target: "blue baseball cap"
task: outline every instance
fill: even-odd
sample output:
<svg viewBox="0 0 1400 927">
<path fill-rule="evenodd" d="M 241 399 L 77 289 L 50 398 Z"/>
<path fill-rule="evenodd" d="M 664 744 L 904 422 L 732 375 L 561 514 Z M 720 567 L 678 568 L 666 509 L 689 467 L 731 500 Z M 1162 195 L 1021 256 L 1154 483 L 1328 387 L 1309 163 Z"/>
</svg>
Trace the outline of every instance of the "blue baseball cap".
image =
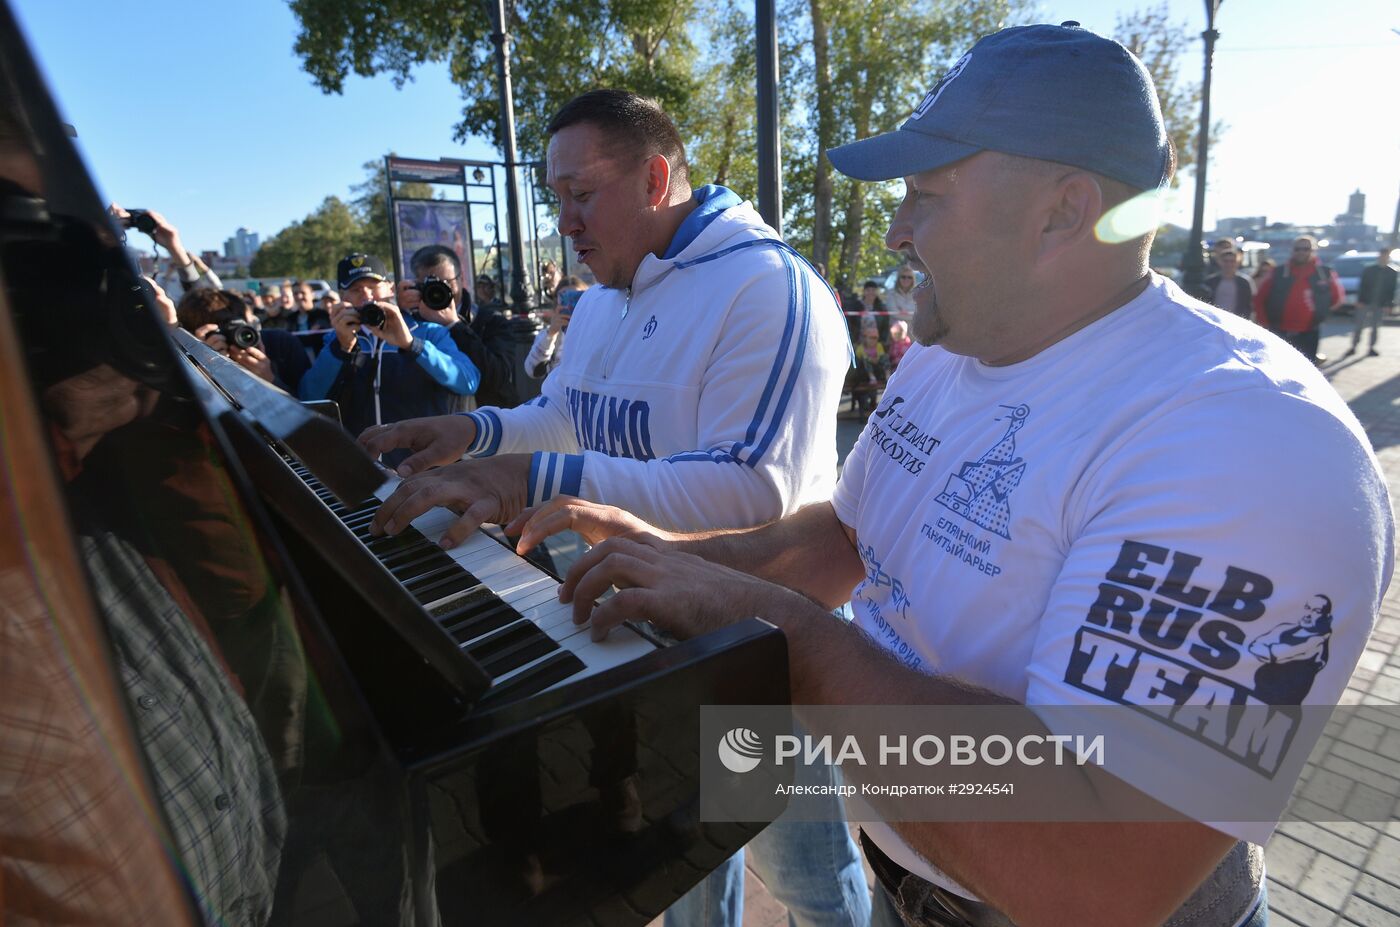
<svg viewBox="0 0 1400 927">
<path fill-rule="evenodd" d="M 858 180 L 887 180 L 936 169 L 985 150 L 1062 163 L 1101 174 L 1140 190 L 1156 189 L 1167 181 L 1172 157 L 1153 81 L 1140 60 L 1120 44 L 1069 22 L 1058 26 L 1045 24 L 1008 28 L 981 39 L 927 93 L 911 115 L 897 130 L 828 150 L 827 155 L 838 171 Z"/>
</svg>

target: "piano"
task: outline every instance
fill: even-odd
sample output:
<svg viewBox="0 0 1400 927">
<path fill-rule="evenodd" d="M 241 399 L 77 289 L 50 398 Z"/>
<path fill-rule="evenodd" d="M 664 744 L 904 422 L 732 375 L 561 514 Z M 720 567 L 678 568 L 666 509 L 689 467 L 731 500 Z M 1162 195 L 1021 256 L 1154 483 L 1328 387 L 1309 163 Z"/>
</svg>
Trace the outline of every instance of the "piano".
<svg viewBox="0 0 1400 927">
<path fill-rule="evenodd" d="M 432 510 L 395 538 L 370 538 L 366 523 L 394 483 L 333 420 L 296 402 L 184 333 L 166 328 L 65 129 L 8 7 L 0 2 L 0 431 L 5 463 L 0 543 L 0 919 L 8 923 L 429 925 L 442 924 L 646 924 L 758 832 L 763 825 L 703 822 L 699 809 L 700 705 L 787 704 L 786 642 L 759 619 L 680 643 L 629 624 L 596 643 L 557 600 L 558 578 L 485 530 L 449 554 L 434 544 L 452 513 Z"/>
</svg>

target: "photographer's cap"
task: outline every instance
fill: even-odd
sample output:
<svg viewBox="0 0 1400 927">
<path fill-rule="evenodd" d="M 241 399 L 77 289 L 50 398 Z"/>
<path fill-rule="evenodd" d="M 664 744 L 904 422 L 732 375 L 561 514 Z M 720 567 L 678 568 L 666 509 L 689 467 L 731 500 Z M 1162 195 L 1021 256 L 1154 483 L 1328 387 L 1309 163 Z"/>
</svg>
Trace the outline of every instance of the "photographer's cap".
<svg viewBox="0 0 1400 927">
<path fill-rule="evenodd" d="M 354 282 L 365 277 L 380 281 L 386 280 L 387 276 L 383 263 L 372 255 L 361 253 L 352 253 L 340 261 L 337 268 L 338 288 L 342 291 L 349 289 Z"/>
<path fill-rule="evenodd" d="M 1056 162 L 1099 173 L 1140 190 L 1157 189 L 1167 180 L 1171 153 L 1153 81 L 1140 60 L 1120 44 L 1069 22 L 1059 26 L 1043 24 L 1008 28 L 981 39 L 932 87 L 911 115 L 897 130 L 828 150 L 827 155 L 838 171 L 861 181 L 889 180 L 939 168 L 985 150 Z"/>
</svg>

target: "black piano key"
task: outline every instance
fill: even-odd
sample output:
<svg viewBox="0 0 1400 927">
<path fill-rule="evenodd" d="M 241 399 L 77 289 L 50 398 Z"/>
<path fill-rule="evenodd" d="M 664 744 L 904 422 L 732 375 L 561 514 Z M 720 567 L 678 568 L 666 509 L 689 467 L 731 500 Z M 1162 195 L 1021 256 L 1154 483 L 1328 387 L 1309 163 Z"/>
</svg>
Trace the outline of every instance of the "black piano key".
<svg viewBox="0 0 1400 927">
<path fill-rule="evenodd" d="M 462 579 L 462 585 L 454 584 L 455 592 L 481 585 L 481 581 L 468 571 L 464 570 L 449 558 L 441 556 L 440 551 L 420 561 L 414 561 L 391 569 L 391 574 L 413 592 L 421 590 L 427 593 L 427 584 L 437 584 L 448 579 Z M 443 598 L 441 593 L 426 601 L 436 601 Z M 437 578 L 429 580 L 427 574 L 432 574 Z"/>
<path fill-rule="evenodd" d="M 493 685 L 477 703 L 477 708 L 496 703 L 530 696 L 570 677 L 587 667 L 575 654 L 561 650 L 498 685 Z"/>
<path fill-rule="evenodd" d="M 374 516 L 377 512 L 378 506 L 376 505 L 354 513 L 347 513 L 342 520 L 346 525 L 353 526 L 366 525 L 373 520 Z"/>
<path fill-rule="evenodd" d="M 465 620 L 457 621 L 450 625 L 441 621 L 459 645 L 466 645 L 489 633 L 521 619 L 520 613 L 503 601 L 495 598 L 495 601 L 477 606 Z"/>
<path fill-rule="evenodd" d="M 559 650 L 559 645 L 543 633 L 536 633 L 499 653 L 491 659 L 482 662 L 482 668 L 493 678 L 499 677 Z"/>
<path fill-rule="evenodd" d="M 419 559 L 423 557 L 436 555 L 443 566 L 454 560 L 434 542 L 420 536 L 414 542 L 406 546 L 398 547 L 379 557 L 380 561 L 388 566 L 393 562 L 403 563 L 408 559 Z"/>
<path fill-rule="evenodd" d="M 423 540 L 423 536 L 416 532 L 412 533 L 404 532 L 403 534 L 382 536 L 368 540 L 364 540 L 364 544 L 377 558 L 381 559 L 391 554 L 419 544 Z"/>
<path fill-rule="evenodd" d="M 434 616 L 444 628 L 450 628 L 476 616 L 484 609 L 503 601 L 491 590 L 483 584 L 478 589 L 454 600 L 448 607 L 433 611 Z"/>
<path fill-rule="evenodd" d="M 402 580 L 406 578 L 400 571 L 425 562 L 430 563 L 436 568 L 452 562 L 450 558 L 434 544 L 425 540 L 421 544 L 406 548 L 380 559 L 381 564 L 398 578 Z"/>
<path fill-rule="evenodd" d="M 434 584 L 409 590 L 420 603 L 426 604 L 440 600 L 480 585 L 474 576 L 460 569 L 455 573 L 447 575 Z"/>
<path fill-rule="evenodd" d="M 457 577 L 461 574 L 455 563 L 450 562 L 445 565 L 441 564 L 434 567 L 428 567 L 426 572 L 420 570 L 415 577 L 400 581 L 410 593 L 415 595 L 420 591 L 436 585 L 444 580 Z"/>
<path fill-rule="evenodd" d="M 428 554 L 403 562 L 389 569 L 392 576 L 411 593 L 420 588 L 459 574 L 458 568 L 448 557 L 445 561 L 428 552 Z"/>
<path fill-rule="evenodd" d="M 392 574 L 399 584 L 413 595 L 462 576 L 462 570 L 449 560 L 446 564 L 434 557 L 414 561 Z M 469 581 L 464 588 L 469 588 L 476 584 L 471 577 L 462 577 Z M 437 601 L 442 595 L 436 595 L 429 601 Z"/>
<path fill-rule="evenodd" d="M 533 624 L 528 621 L 521 620 L 466 646 L 464 650 L 477 661 L 487 673 L 493 677 L 499 676 L 559 649 L 559 645 Z"/>
</svg>

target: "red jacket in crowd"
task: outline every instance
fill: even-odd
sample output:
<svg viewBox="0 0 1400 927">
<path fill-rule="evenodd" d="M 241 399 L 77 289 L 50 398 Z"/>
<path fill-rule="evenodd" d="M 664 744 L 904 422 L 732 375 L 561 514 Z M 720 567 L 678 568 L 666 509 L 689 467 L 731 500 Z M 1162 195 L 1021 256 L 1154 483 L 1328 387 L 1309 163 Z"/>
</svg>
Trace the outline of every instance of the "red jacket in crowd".
<svg viewBox="0 0 1400 927">
<path fill-rule="evenodd" d="M 1260 283 L 1254 301 L 1256 321 L 1270 330 L 1295 333 L 1306 331 L 1315 327 L 1329 311 L 1344 299 L 1345 293 L 1337 274 L 1332 269 L 1321 264 L 1314 258 L 1302 266 L 1287 262 L 1274 268 Z M 1274 292 L 1276 286 L 1280 288 L 1278 294 Z"/>
</svg>

